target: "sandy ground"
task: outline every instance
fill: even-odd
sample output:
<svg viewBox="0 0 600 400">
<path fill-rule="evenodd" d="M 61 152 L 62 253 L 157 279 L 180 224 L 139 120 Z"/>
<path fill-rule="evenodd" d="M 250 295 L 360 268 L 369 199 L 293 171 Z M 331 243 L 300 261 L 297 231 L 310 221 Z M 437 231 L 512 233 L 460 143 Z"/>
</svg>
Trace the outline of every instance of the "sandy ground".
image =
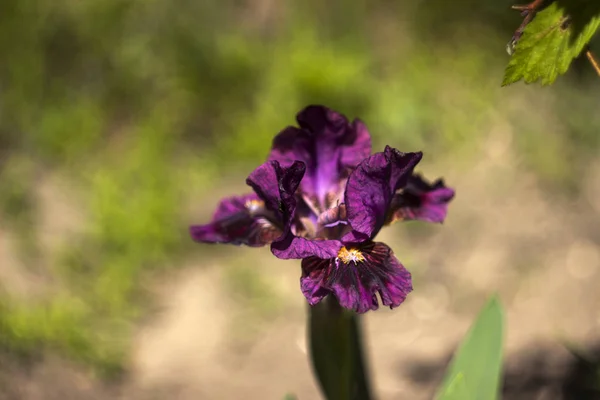
<svg viewBox="0 0 600 400">
<path fill-rule="evenodd" d="M 393 311 L 384 309 L 367 315 L 364 319 L 374 386 L 380 399 L 431 399 L 450 355 L 490 293 L 498 292 L 506 309 L 507 399 L 568 399 L 560 394 L 573 359 L 560 343 L 564 339 L 592 346 L 600 327 L 600 292 L 598 286 L 600 259 L 600 162 L 589 167 L 581 197 L 569 201 L 542 191 L 535 180 L 519 168 L 520 163 L 511 153 L 511 132 L 494 133 L 482 149 L 484 157 L 468 172 L 424 164 L 429 176 L 442 171 L 458 193 L 446 224 L 428 229 L 388 229 L 379 239 L 388 243 L 413 274 L 416 288 L 404 305 Z M 226 259 L 194 260 L 177 272 L 156 280 L 157 311 L 139 327 L 134 340 L 128 374 L 121 383 L 109 385 L 96 381 L 72 363 L 49 356 L 26 365 L 3 362 L 0 399 L 268 399 L 280 399 L 290 391 L 302 399 L 320 399 L 308 365 L 304 335 L 305 304 L 298 287 L 299 265 L 294 262 L 278 262 L 265 250 L 234 248 L 236 260 L 257 269 L 275 292 L 276 311 L 254 318 L 246 317 L 248 306 L 228 285 Z M 1 280 L 14 279 L 26 286 L 26 281 L 6 265 L 12 264 L 7 243 L 0 240 Z"/>
</svg>

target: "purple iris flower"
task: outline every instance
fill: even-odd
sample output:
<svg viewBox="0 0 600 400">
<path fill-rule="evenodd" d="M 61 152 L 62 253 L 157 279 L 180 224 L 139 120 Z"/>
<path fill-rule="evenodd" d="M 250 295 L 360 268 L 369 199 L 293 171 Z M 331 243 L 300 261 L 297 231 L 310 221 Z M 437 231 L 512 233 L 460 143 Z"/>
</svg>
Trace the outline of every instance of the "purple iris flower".
<svg viewBox="0 0 600 400">
<path fill-rule="evenodd" d="M 259 246 L 270 244 L 272 253 L 280 259 L 302 259 L 301 289 L 310 304 L 315 305 L 328 295 L 333 295 L 343 307 L 362 313 L 379 308 L 378 293 L 382 304 L 394 308 L 401 304 L 412 289 L 411 276 L 386 244 L 374 240 L 381 227 L 399 220 L 418 220 L 441 223 L 445 218 L 448 205 L 455 193 L 439 179 L 431 184 L 412 172 L 422 157 L 422 152 L 404 153 L 387 146 L 384 151 L 371 155 L 371 140 L 365 125 L 358 119 L 350 123 L 344 116 L 323 106 L 308 106 L 297 115 L 298 127 L 287 127 L 275 137 L 268 161 L 251 173 L 247 180 L 254 193 L 222 200 L 210 224 L 190 227 L 192 238 L 198 242 Z"/>
</svg>

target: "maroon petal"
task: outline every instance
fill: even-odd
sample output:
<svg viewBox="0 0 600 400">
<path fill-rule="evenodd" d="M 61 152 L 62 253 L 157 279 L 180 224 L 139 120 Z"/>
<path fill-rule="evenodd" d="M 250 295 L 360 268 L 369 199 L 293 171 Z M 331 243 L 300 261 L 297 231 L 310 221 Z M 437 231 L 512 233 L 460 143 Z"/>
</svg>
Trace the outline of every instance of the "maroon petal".
<svg viewBox="0 0 600 400">
<path fill-rule="evenodd" d="M 264 246 L 282 235 L 282 230 L 268 218 L 272 214 L 266 210 L 263 203 L 255 193 L 247 195 L 225 198 L 219 204 L 210 224 L 190 226 L 190 234 L 195 241 L 207 243 L 227 243 L 237 245 L 246 245 L 254 247 Z"/>
<path fill-rule="evenodd" d="M 399 193 L 394 198 L 388 214 L 388 220 L 390 223 L 398 220 L 419 220 L 436 223 L 442 223 L 446 217 L 448 204 L 453 198 L 455 194 L 454 190 L 445 186 L 443 180 L 439 179 L 432 184 L 429 183 L 418 175 L 415 175 L 410 178 L 408 185 Z"/>
<path fill-rule="evenodd" d="M 345 247 L 340 250 L 337 257 L 329 259 L 321 259 L 312 257 L 302 260 L 301 290 L 311 305 L 317 304 L 328 294 L 334 294 L 342 306 L 360 313 L 378 309 L 379 303 L 376 294 L 379 293 L 382 304 L 391 308 L 399 306 L 406 298 L 412 287 L 410 274 L 395 257 L 390 248 L 385 244 L 372 242 L 357 248 L 349 249 Z"/>
<path fill-rule="evenodd" d="M 351 123 L 341 114 L 322 106 L 308 106 L 297 115 L 297 120 L 300 128 L 288 127 L 275 137 L 269 160 L 276 160 L 287 166 L 295 160 L 303 161 L 306 165 L 307 171 L 301 185 L 301 192 L 322 210 L 328 208 L 340 190 L 340 182 L 346 178 L 349 170 L 354 169 L 360 161 L 369 155 L 371 150 L 371 143 L 370 136 L 364 124 L 357 119 Z"/>
<path fill-rule="evenodd" d="M 303 259 L 308 257 L 329 258 L 335 257 L 343 246 L 341 242 L 337 240 L 313 240 L 301 237 L 294 236 L 290 231 L 285 237 L 272 243 L 271 248 L 272 253 L 277 257 L 281 259 Z"/>
<path fill-rule="evenodd" d="M 248 185 L 252 187 L 260 199 L 264 201 L 266 208 L 274 212 L 285 225 L 294 213 L 296 206 L 296 202 L 294 195 L 301 181 L 305 171 L 305 166 L 303 162 L 297 161 L 293 162 L 290 166 L 284 167 L 277 161 L 269 161 L 256 168 L 248 177 L 246 181 Z"/>
<path fill-rule="evenodd" d="M 305 253 L 311 249 L 306 245 L 307 240 L 296 237 L 292 231 L 297 204 L 296 199 L 294 195 L 299 185 L 305 171 L 305 164 L 300 161 L 295 161 L 288 167 L 281 166 L 278 161 L 268 161 L 253 171 L 247 179 L 247 183 L 252 187 L 261 199 L 265 201 L 266 208 L 274 213 L 283 228 L 281 236 L 273 241 L 271 250 L 277 257 L 286 259 L 291 258 L 303 258 Z"/>
<path fill-rule="evenodd" d="M 391 204 L 394 195 L 397 190 L 405 186 L 414 168 L 422 157 L 422 152 L 412 153 L 402 153 L 386 145 L 385 151 L 375 154 L 364 160 L 350 176 L 346 185 L 345 200 L 348 221 L 354 231 L 344 237 L 343 241 L 356 241 L 355 238 L 373 238 L 385 223 L 388 210 Z"/>
</svg>

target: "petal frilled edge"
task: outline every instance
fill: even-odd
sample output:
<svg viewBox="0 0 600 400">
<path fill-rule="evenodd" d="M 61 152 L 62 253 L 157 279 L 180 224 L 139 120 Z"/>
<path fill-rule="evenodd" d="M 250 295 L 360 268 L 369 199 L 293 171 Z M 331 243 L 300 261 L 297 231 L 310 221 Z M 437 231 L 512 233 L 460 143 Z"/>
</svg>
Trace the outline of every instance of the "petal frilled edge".
<svg viewBox="0 0 600 400">
<path fill-rule="evenodd" d="M 282 230 L 272 223 L 266 216 L 263 203 L 256 194 L 247 194 L 249 195 L 227 197 L 221 200 L 210 224 L 190 226 L 190 235 L 196 242 L 211 243 L 225 243 L 237 245 L 247 245 L 253 247 L 259 247 L 270 243 L 282 235 Z"/>
<path fill-rule="evenodd" d="M 339 163 L 342 168 L 352 168 L 357 166 L 364 158 L 369 156 L 371 152 L 371 138 L 367 128 L 361 120 L 356 119 L 350 123 L 344 115 L 321 105 L 310 105 L 299 112 L 296 118 L 300 127 L 321 137 L 325 140 L 335 140 L 335 145 L 341 149 Z"/>
<path fill-rule="evenodd" d="M 312 257 L 307 258 L 302 261 L 301 289 L 310 304 L 314 305 L 321 301 L 327 294 L 333 294 L 342 306 L 360 313 L 378 309 L 379 303 L 376 295 L 378 292 L 383 305 L 394 308 L 403 303 L 407 296 L 412 290 L 411 275 L 397 259 L 390 248 L 382 242 L 371 243 L 364 245 L 359 249 L 363 259 L 346 263 L 339 258 L 323 259 Z"/>
<path fill-rule="evenodd" d="M 353 231 L 348 233 L 342 241 L 355 241 L 374 237 L 386 221 L 386 217 L 394 195 L 397 190 L 405 186 L 415 167 L 422 158 L 422 152 L 410 153 L 403 153 L 386 145 L 385 151 L 373 155 L 363 161 L 350 176 L 346 185 L 345 200 L 348 221 Z"/>
<path fill-rule="evenodd" d="M 423 179 L 420 175 L 413 175 L 410 179 L 408 184 L 404 190 L 395 195 L 390 208 L 388 217 L 389 223 L 399 220 L 419 220 L 434 223 L 443 223 L 446 217 L 448 205 L 455 195 L 455 191 L 451 188 L 446 187 L 442 179 L 438 179 L 432 184 Z"/>
</svg>

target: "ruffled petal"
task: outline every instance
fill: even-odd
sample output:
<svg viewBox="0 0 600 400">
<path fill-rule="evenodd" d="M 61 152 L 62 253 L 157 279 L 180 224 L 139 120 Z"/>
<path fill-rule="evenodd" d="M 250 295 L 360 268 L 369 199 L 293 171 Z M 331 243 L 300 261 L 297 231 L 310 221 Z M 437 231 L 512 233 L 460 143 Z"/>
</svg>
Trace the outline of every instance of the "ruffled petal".
<svg viewBox="0 0 600 400">
<path fill-rule="evenodd" d="M 263 203 L 255 193 L 247 195 L 224 198 L 219 204 L 213 216 L 212 222 L 208 224 L 191 226 L 190 231 L 191 236 L 196 242 L 211 243 L 227 243 L 237 245 L 246 245 L 254 247 L 264 246 L 282 235 L 282 228 L 273 223 L 269 217 L 271 213 L 266 210 Z"/>
<path fill-rule="evenodd" d="M 275 213 L 279 220 L 283 221 L 284 225 L 288 224 L 296 208 L 296 202 L 294 195 L 301 181 L 305 171 L 305 166 L 303 162 L 297 161 L 286 167 L 280 165 L 279 161 L 269 161 L 256 168 L 247 178 L 246 183 L 253 188 L 260 199 L 265 202 L 265 207 Z"/>
<path fill-rule="evenodd" d="M 359 238 L 373 238 L 385 223 L 389 207 L 396 191 L 405 186 L 414 168 L 422 157 L 422 152 L 410 153 L 402 153 L 386 145 L 385 151 L 375 154 L 364 160 L 350 176 L 346 185 L 345 200 L 348 221 L 354 230 L 342 239 L 346 241 L 355 241 Z"/>
<path fill-rule="evenodd" d="M 297 203 L 295 193 L 302 179 L 305 169 L 304 162 L 296 161 L 287 167 L 281 166 L 278 161 L 270 161 L 258 167 L 248 178 L 247 182 L 265 203 L 266 207 L 274 213 L 281 222 L 283 227 L 281 236 L 273 241 L 271 247 L 273 254 L 282 259 L 301 258 L 312 252 L 319 254 L 328 254 L 318 246 L 311 245 L 309 240 L 297 237 L 293 231 L 294 224 L 307 216 L 301 215 L 296 215 Z"/>
<path fill-rule="evenodd" d="M 420 220 L 435 223 L 442 223 L 445 219 L 449 202 L 453 199 L 455 192 L 453 189 L 446 187 L 442 179 L 438 179 L 432 184 L 426 181 L 420 175 L 413 175 L 409 180 L 408 184 L 402 191 L 395 195 L 390 208 L 388 216 L 388 222 L 391 223 L 398 220 Z"/>
<path fill-rule="evenodd" d="M 296 116 L 300 128 L 288 127 L 275 137 L 269 160 L 276 160 L 287 166 L 295 160 L 303 161 L 306 165 L 306 174 L 301 184 L 301 192 L 317 207 L 323 210 L 329 207 L 336 199 L 340 191 L 340 184 L 347 176 L 349 172 L 357 166 L 359 162 L 370 154 L 371 148 L 371 141 L 369 133 L 362 121 L 356 120 L 351 123 L 341 114 L 322 106 L 313 105 L 305 108 Z"/>
<path fill-rule="evenodd" d="M 371 242 L 355 249 L 343 247 L 335 258 L 325 259 L 314 257 L 305 258 L 302 262 L 301 290 L 311 305 L 317 304 L 328 294 L 333 294 L 342 306 L 360 313 L 378 309 L 379 303 L 376 295 L 378 292 L 383 305 L 394 308 L 400 305 L 412 290 L 411 275 L 396 258 L 390 248 L 383 243 Z"/>
<path fill-rule="evenodd" d="M 340 248 L 343 247 L 342 243 L 338 240 L 328 240 L 310 239 L 294 236 L 291 232 L 284 237 L 272 243 L 271 248 L 272 253 L 277 257 L 281 259 L 303 259 L 309 257 L 330 258 L 336 256 Z"/>
</svg>

